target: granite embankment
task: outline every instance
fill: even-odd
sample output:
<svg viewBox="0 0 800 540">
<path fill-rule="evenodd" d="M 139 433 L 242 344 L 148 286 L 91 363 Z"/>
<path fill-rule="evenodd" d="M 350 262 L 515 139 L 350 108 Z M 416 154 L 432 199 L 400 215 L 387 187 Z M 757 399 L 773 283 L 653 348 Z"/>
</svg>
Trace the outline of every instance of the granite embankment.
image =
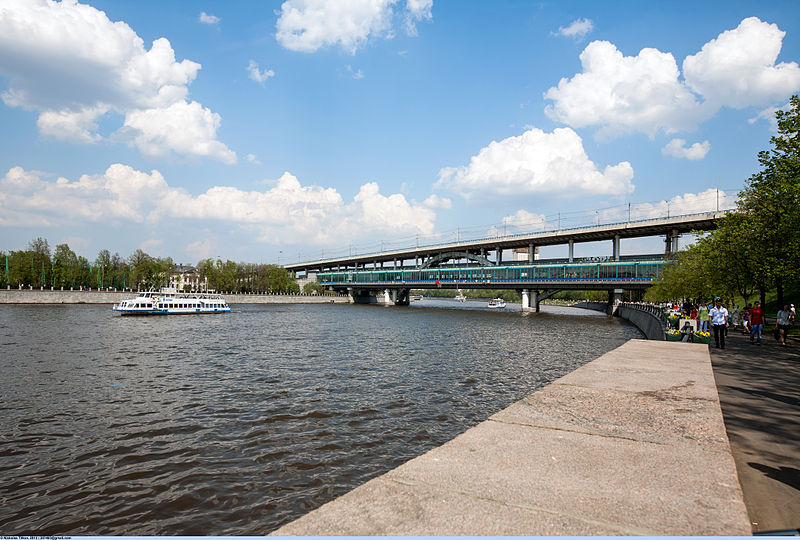
<svg viewBox="0 0 800 540">
<path fill-rule="evenodd" d="M 707 345 L 646 340 L 632 340 L 501 411 L 442 446 L 416 458 L 275 531 L 273 535 L 537 535 L 750 535 L 751 529 L 724 424 Z"/>
<path fill-rule="evenodd" d="M 42 289 L 0 289 L 0 304 L 116 304 L 123 300 L 130 299 L 136 296 L 136 292 L 104 291 L 67 291 Z M 230 305 L 243 304 L 312 304 L 351 303 L 350 296 L 315 295 L 263 294 L 220 294 Z"/>
<path fill-rule="evenodd" d="M 610 315 L 618 316 L 629 321 L 642 331 L 647 338 L 653 340 L 665 340 L 666 319 L 659 309 L 654 306 L 644 304 L 626 303 L 621 303 L 611 308 L 607 302 L 591 302 L 587 301 L 572 305 L 572 307 L 595 310 L 604 312 Z"/>
</svg>

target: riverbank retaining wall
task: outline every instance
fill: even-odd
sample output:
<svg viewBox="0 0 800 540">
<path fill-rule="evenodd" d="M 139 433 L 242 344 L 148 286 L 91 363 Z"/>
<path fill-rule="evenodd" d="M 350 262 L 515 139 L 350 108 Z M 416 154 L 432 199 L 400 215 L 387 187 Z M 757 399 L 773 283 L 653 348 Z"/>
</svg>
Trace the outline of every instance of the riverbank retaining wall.
<svg viewBox="0 0 800 540">
<path fill-rule="evenodd" d="M 369 482 L 271 533 L 277 536 L 395 536 L 504 535 L 535 536 L 665 536 L 748 536 L 752 532 L 726 432 L 707 346 L 685 343 L 632 340 L 499 412 L 454 439 Z"/>
<path fill-rule="evenodd" d="M 665 332 L 664 321 L 648 306 L 639 306 L 635 304 L 621 303 L 616 305 L 612 313 L 609 313 L 609 304 L 606 302 L 587 302 L 576 303 L 572 307 L 594 310 L 621 317 L 629 321 L 642 331 L 648 339 L 661 341 L 665 340 Z"/>
<path fill-rule="evenodd" d="M 113 304 L 135 297 L 137 293 L 133 292 L 109 291 L 71 291 L 31 289 L 18 289 L 4 290 L 0 289 L 0 304 Z M 249 294 L 220 294 L 230 305 L 243 304 L 328 304 L 332 303 L 341 304 L 351 303 L 351 298 L 347 295 L 323 295 Z"/>
</svg>

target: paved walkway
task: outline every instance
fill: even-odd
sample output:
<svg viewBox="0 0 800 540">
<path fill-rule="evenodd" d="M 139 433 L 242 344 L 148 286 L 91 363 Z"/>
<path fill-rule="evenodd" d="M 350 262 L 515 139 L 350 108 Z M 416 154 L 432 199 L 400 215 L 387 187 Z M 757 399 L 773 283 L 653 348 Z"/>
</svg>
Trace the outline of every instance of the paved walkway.
<svg viewBox="0 0 800 540">
<path fill-rule="evenodd" d="M 793 339 L 788 347 L 783 347 L 771 336 L 764 336 L 761 346 L 750 345 L 748 338 L 730 330 L 726 349 L 722 350 L 711 347 L 711 358 L 726 427 L 748 511 L 754 532 L 759 532 L 800 528 L 800 343 Z"/>
<path fill-rule="evenodd" d="M 724 426 L 707 346 L 659 341 L 632 340 L 523 399 L 447 443 L 358 488 L 275 531 L 273 535 L 650 535 L 749 535 L 751 529 Z"/>
</svg>

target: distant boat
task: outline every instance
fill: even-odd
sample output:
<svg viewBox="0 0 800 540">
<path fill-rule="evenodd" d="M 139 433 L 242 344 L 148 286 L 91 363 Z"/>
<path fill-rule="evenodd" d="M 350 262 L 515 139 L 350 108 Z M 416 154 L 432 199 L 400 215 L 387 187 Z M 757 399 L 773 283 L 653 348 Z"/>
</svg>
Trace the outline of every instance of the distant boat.
<svg viewBox="0 0 800 540">
<path fill-rule="evenodd" d="M 467 298 L 466 297 L 463 293 L 460 292 L 454 297 L 456 301 L 465 302 Z"/>
<path fill-rule="evenodd" d="M 497 309 L 501 309 L 506 307 L 506 303 L 503 299 L 499 298 L 494 298 L 488 302 L 488 307 L 491 308 Z"/>
<path fill-rule="evenodd" d="M 417 294 L 413 294 L 411 295 L 410 296 L 410 301 L 420 301 L 424 299 L 423 295 Z"/>
<path fill-rule="evenodd" d="M 113 305 L 112 310 L 118 312 L 122 315 L 158 315 L 181 314 L 209 314 L 230 312 L 231 310 L 226 301 L 220 295 L 201 293 L 178 293 L 172 288 L 162 288 L 160 292 L 151 291 L 139 293 L 138 297 Z"/>
</svg>

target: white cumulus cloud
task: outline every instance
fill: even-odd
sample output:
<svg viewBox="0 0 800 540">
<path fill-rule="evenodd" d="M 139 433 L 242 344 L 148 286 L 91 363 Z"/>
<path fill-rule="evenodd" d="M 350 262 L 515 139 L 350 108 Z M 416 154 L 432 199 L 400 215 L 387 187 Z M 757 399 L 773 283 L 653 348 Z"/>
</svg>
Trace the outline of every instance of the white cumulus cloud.
<svg viewBox="0 0 800 540">
<path fill-rule="evenodd" d="M 159 171 L 143 172 L 121 164 L 113 164 L 103 174 L 83 175 L 75 182 L 61 177 L 52 182 L 44 174 L 14 166 L 0 181 L 0 226 L 54 226 L 76 222 L 120 224 L 127 223 L 147 223 L 154 227 L 169 220 L 201 221 L 214 220 L 221 226 L 244 227 L 261 241 L 269 243 L 298 241 L 320 244 L 330 243 L 345 237 L 357 240 L 371 234 L 433 234 L 436 214 L 428 205 L 410 202 L 401 194 L 383 195 L 375 182 L 363 184 L 352 201 L 346 203 L 336 189 L 302 185 L 296 177 L 287 172 L 274 182 L 272 187 L 263 191 L 247 191 L 229 186 L 215 186 L 196 196 L 183 189 L 171 187 Z"/>
<path fill-rule="evenodd" d="M 704 113 L 696 98 L 679 80 L 679 70 L 673 55 L 650 48 L 643 49 L 636 57 L 626 57 L 611 43 L 604 41 L 596 41 L 589 44 L 580 55 L 583 71 L 570 79 L 562 79 L 557 86 L 549 89 L 544 96 L 555 103 L 546 107 L 546 114 L 554 120 L 574 127 L 601 126 L 600 137 L 607 137 L 638 131 L 653 136 L 660 130 L 671 132 L 693 127 Z"/>
<path fill-rule="evenodd" d="M 687 142 L 683 139 L 677 138 L 671 140 L 662 150 L 663 154 L 678 158 L 693 160 L 701 160 L 706 156 L 710 149 L 710 144 L 708 140 L 701 143 L 695 143 L 688 147 L 685 146 Z"/>
<path fill-rule="evenodd" d="M 251 59 L 246 69 L 248 73 L 248 77 L 252 80 L 261 83 L 265 82 L 265 81 L 276 74 L 273 70 L 260 70 L 258 63 Z"/>
<path fill-rule="evenodd" d="M 426 207 L 433 209 L 452 209 L 452 202 L 449 198 L 441 197 L 435 194 L 432 194 L 424 200 L 422 204 Z"/>
<path fill-rule="evenodd" d="M 237 161 L 236 154 L 215 138 L 222 118 L 197 102 L 178 101 L 168 107 L 129 111 L 126 115 L 121 137 L 132 141 L 142 153 L 152 156 L 162 156 L 171 151 L 186 155 L 211 156 L 226 163 L 233 163 Z"/>
<path fill-rule="evenodd" d="M 542 214 L 535 214 L 520 208 L 514 215 L 504 217 L 502 220 L 503 225 L 510 228 L 527 231 L 544 230 L 547 224 L 546 217 Z"/>
<path fill-rule="evenodd" d="M 276 37 L 279 44 L 288 50 L 311 53 L 326 47 L 337 46 L 352 55 L 372 38 L 390 38 L 394 36 L 394 8 L 400 0 L 286 0 L 281 7 L 280 16 L 276 25 Z M 408 0 L 405 6 L 405 29 L 411 36 L 416 34 L 416 22 L 424 19 L 431 20 L 432 0 Z"/>
<path fill-rule="evenodd" d="M 636 220 L 707 212 L 728 210 L 736 208 L 737 194 L 710 188 L 698 193 L 686 193 L 656 202 L 633 204 L 630 208 L 630 220 Z M 601 223 L 613 222 L 628 219 L 628 208 L 616 207 L 599 212 L 599 218 Z"/>
<path fill-rule="evenodd" d="M 433 0 L 407 0 L 407 13 L 405 22 L 406 32 L 412 36 L 417 36 L 416 22 L 423 20 L 432 20 L 432 14 Z"/>
<path fill-rule="evenodd" d="M 558 31 L 552 33 L 553 35 L 569 37 L 572 37 L 576 39 L 581 39 L 593 30 L 593 22 L 589 19 L 584 18 L 582 19 L 578 19 L 574 21 L 567 27 L 559 27 Z"/>
<path fill-rule="evenodd" d="M 8 87 L 1 95 L 5 105 L 39 112 L 38 126 L 43 135 L 80 143 L 96 142 L 102 138 L 97 131 L 99 118 L 112 110 L 126 117 L 167 109 L 177 104 L 183 105 L 185 112 L 199 114 L 198 118 L 183 117 L 189 122 L 187 133 L 192 133 L 197 125 L 206 121 L 208 108 L 192 106 L 187 100 L 188 86 L 196 77 L 201 65 L 187 59 L 177 62 L 169 40 L 162 38 L 156 39 L 148 50 L 141 39 L 125 22 L 111 22 L 104 12 L 75 1 L 55 2 L 51 0 L 5 0 L 0 6 L 0 74 L 6 78 Z M 198 155 L 229 161 L 234 154 L 211 133 L 216 144 L 207 144 L 207 140 L 172 147 L 172 138 L 160 137 L 159 144 L 165 145 L 165 152 L 185 153 L 189 149 L 199 150 Z M 159 132 L 159 125 L 141 129 L 139 141 L 149 132 Z M 160 115 L 152 113 L 151 118 L 159 119 Z"/>
<path fill-rule="evenodd" d="M 492 142 L 471 158 L 468 166 L 443 168 L 440 172 L 437 186 L 448 188 L 466 197 L 471 197 L 477 194 L 489 195 L 514 196 L 535 194 L 578 195 L 625 195 L 633 192 L 633 169 L 629 162 L 621 162 L 613 166 L 608 166 L 601 172 L 586 154 L 580 136 L 569 128 L 560 128 L 548 133 L 536 128 L 531 128 L 522 135 Z"/>
<path fill-rule="evenodd" d="M 597 136 L 602 139 L 639 131 L 652 137 L 660 132 L 671 133 L 693 129 L 717 113 L 721 107 L 744 108 L 754 106 L 774 105 L 800 89 L 800 69 L 796 62 L 776 64 L 785 33 L 776 26 L 752 17 L 743 20 L 736 29 L 727 31 L 705 44 L 697 54 L 688 56 L 683 63 L 683 80 L 674 55 L 651 48 L 642 49 L 636 56 L 625 56 L 612 43 L 601 41 L 591 42 L 580 55 L 582 71 L 569 78 L 563 78 L 543 96 L 553 102 L 544 109 L 551 119 L 576 128 L 593 126 L 598 128 Z"/>
<path fill-rule="evenodd" d="M 214 15 L 203 12 L 202 11 L 198 19 L 199 23 L 210 25 L 214 25 L 218 24 L 221 20 L 220 18 Z"/>
<path fill-rule="evenodd" d="M 682 64 L 687 86 L 718 107 L 744 108 L 752 106 L 767 105 L 784 99 L 800 88 L 800 66 L 795 62 L 776 64 L 785 34 L 777 25 L 764 22 L 753 16 L 743 20 L 736 29 L 726 31 L 704 45 L 699 53 L 687 57 Z"/>
</svg>

